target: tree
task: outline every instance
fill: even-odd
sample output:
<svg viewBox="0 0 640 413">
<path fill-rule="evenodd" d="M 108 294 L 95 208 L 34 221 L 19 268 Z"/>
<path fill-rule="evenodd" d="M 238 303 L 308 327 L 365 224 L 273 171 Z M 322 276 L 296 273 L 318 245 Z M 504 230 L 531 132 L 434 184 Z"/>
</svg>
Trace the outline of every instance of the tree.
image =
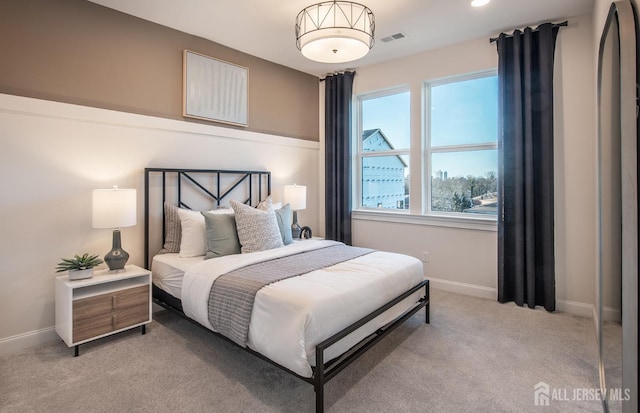
<svg viewBox="0 0 640 413">
<path fill-rule="evenodd" d="M 472 203 L 470 199 L 464 194 L 460 196 L 455 192 L 452 198 L 452 208 L 453 212 L 465 212 L 465 210 L 472 207 Z"/>
<path fill-rule="evenodd" d="M 431 209 L 435 211 L 452 212 L 465 212 L 474 206 L 473 198 L 483 197 L 486 196 L 490 197 L 494 196 L 497 191 L 497 185 L 496 172 L 490 171 L 483 176 L 452 177 L 444 179 L 439 176 L 434 175 L 432 179 L 431 192 Z M 477 200 L 477 204 L 481 203 Z"/>
</svg>

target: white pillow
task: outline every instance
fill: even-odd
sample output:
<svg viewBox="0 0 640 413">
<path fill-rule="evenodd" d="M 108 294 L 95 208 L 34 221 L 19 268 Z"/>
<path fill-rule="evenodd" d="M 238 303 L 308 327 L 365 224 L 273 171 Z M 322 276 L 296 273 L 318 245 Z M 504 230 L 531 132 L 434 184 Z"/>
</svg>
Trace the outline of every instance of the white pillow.
<svg viewBox="0 0 640 413">
<path fill-rule="evenodd" d="M 184 258 L 189 257 L 204 256 L 207 252 L 207 241 L 205 220 L 200 211 L 195 211 L 179 207 L 178 212 L 180 218 L 181 230 L 181 240 L 179 256 Z M 228 208 L 226 209 L 219 209 L 208 211 L 207 212 L 218 214 L 232 214 L 233 210 Z"/>
<path fill-rule="evenodd" d="M 282 202 L 273 202 L 272 196 L 270 194 L 266 199 L 260 202 L 256 207 L 258 209 L 263 210 L 261 211 L 266 211 L 270 209 L 274 210 L 274 211 L 282 208 L 283 207 Z"/>
<path fill-rule="evenodd" d="M 235 201 L 229 201 L 235 213 L 236 225 L 242 253 L 256 252 L 280 247 L 284 246 L 277 220 L 275 212 L 271 209 L 264 211 L 246 205 Z"/>
<path fill-rule="evenodd" d="M 259 203 L 256 207 L 258 209 L 262 211 L 266 211 L 274 209 L 273 206 L 272 197 L 270 194 L 267 198 L 260 202 Z"/>
</svg>

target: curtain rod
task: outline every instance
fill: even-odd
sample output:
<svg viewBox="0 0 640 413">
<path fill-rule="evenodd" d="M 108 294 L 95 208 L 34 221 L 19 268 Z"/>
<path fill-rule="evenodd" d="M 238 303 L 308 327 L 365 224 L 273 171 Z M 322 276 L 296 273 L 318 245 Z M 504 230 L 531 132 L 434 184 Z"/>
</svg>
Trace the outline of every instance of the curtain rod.
<svg viewBox="0 0 640 413">
<path fill-rule="evenodd" d="M 564 21 L 564 22 L 553 24 L 553 27 L 564 27 L 568 26 L 568 21 Z M 490 38 L 490 43 L 492 43 L 498 40 L 498 37 L 494 37 L 496 38 Z M 513 35 L 508 35 L 506 36 L 510 37 Z M 519 29 L 515 29 L 513 30 L 517 30 Z M 536 29 L 533 30 L 537 30 L 537 27 Z"/>
<path fill-rule="evenodd" d="M 319 82 L 324 82 L 327 77 L 336 75 L 348 73 L 355 72 L 355 69 L 346 69 L 342 71 L 338 71 L 330 73 L 325 74 L 325 77 L 323 78 L 319 78 Z"/>
</svg>

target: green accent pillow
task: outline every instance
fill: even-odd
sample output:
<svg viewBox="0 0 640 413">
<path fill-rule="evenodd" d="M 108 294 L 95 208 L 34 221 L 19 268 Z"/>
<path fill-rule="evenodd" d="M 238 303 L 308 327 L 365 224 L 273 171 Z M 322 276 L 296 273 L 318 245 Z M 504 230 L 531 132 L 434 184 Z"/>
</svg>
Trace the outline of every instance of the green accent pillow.
<svg viewBox="0 0 640 413">
<path fill-rule="evenodd" d="M 292 214 L 290 204 L 286 203 L 282 208 L 275 210 L 277 220 L 280 231 L 284 245 L 288 245 L 293 242 L 292 233 Z"/>
<path fill-rule="evenodd" d="M 214 213 L 201 211 L 205 221 L 207 244 L 207 251 L 204 259 L 214 258 L 228 255 L 237 254 L 241 252 L 236 226 L 235 217 L 233 213 Z"/>
</svg>

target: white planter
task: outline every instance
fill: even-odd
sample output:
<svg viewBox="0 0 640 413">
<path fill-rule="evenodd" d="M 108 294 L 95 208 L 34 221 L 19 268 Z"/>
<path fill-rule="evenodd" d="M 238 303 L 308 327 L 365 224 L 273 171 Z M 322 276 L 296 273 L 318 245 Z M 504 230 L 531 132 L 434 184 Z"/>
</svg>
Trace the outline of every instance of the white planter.
<svg viewBox="0 0 640 413">
<path fill-rule="evenodd" d="M 72 270 L 68 271 L 68 276 L 70 280 L 76 280 L 90 278 L 93 276 L 93 268 L 88 268 L 90 269 L 78 270 Z"/>
</svg>

